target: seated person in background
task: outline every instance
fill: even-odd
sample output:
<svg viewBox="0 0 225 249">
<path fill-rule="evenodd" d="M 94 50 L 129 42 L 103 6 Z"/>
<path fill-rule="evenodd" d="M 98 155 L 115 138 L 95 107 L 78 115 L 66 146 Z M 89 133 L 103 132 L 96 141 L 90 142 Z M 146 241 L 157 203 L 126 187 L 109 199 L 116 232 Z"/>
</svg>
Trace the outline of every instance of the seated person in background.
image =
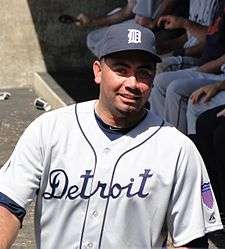
<svg viewBox="0 0 225 249">
<path fill-rule="evenodd" d="M 213 25 L 209 27 L 204 48 L 199 67 L 195 68 L 180 70 L 173 72 L 165 72 L 157 75 L 154 80 L 154 87 L 151 93 L 150 102 L 152 111 L 162 117 L 167 121 L 177 127 L 181 131 L 186 134 L 187 132 L 187 123 L 186 114 L 188 99 L 193 92 L 203 86 L 213 82 L 225 80 L 225 72 L 223 72 L 221 67 L 225 62 L 225 15 L 223 6 L 221 6 L 221 12 L 216 19 Z M 225 0 L 223 1 L 225 7 Z"/>
<path fill-rule="evenodd" d="M 151 29 L 156 35 L 156 39 L 172 39 L 179 36 L 184 33 L 182 29 L 174 30 L 163 30 L 157 26 L 158 21 L 160 17 L 164 15 L 171 14 L 178 16 L 186 17 L 188 16 L 189 8 L 189 0 L 163 0 L 159 1 L 145 0 L 139 0 L 137 4 L 134 9 L 135 14 L 135 21 L 139 24 L 146 27 Z M 164 32 L 159 32 L 162 31 Z"/>
<path fill-rule="evenodd" d="M 158 65 L 157 72 L 173 71 L 192 67 L 198 65 L 199 61 L 198 59 L 201 55 L 204 44 L 205 35 L 207 28 L 213 21 L 215 17 L 218 12 L 221 0 L 190 0 L 189 13 L 189 19 L 185 19 L 181 17 L 173 16 L 169 15 L 160 17 L 158 21 L 158 26 L 164 26 L 164 28 L 169 30 L 178 29 L 183 29 L 186 31 L 185 34 L 178 38 L 170 40 L 162 39 L 157 41 L 157 49 L 159 54 L 165 54 L 173 51 L 173 56 L 165 57 L 162 62 Z"/>
<path fill-rule="evenodd" d="M 118 8 L 112 11 L 106 15 L 95 17 L 91 17 L 83 13 L 81 13 L 76 17 L 77 21 L 75 22 L 77 26 L 84 27 L 102 27 L 89 33 L 87 37 L 87 46 L 96 57 L 98 57 L 99 52 L 102 46 L 102 40 L 107 29 L 108 28 L 103 26 L 109 26 L 113 24 L 119 23 L 124 21 L 129 20 L 135 17 L 135 14 L 133 13 L 133 9 L 136 4 L 136 0 L 127 0 L 127 4 L 121 8 Z"/>
<path fill-rule="evenodd" d="M 225 155 L 224 151 L 225 145 L 225 98 L 223 104 L 205 112 L 201 114 L 197 120 L 196 129 L 196 133 L 194 137 L 194 141 L 203 158 L 208 172 L 210 177 L 211 183 L 215 192 L 219 208 L 221 215 L 223 226 L 225 226 Z M 222 231 L 225 232 L 225 230 Z"/>
<path fill-rule="evenodd" d="M 212 83 L 208 85 L 202 87 L 192 93 L 189 99 L 187 109 L 187 133 L 190 137 L 196 133 L 196 122 L 199 115 L 204 112 L 208 110 L 216 107 L 221 105 L 225 105 L 225 81 L 212 81 Z"/>
<path fill-rule="evenodd" d="M 86 27 L 102 27 L 89 33 L 87 37 L 87 45 L 94 55 L 98 57 L 99 50 L 102 45 L 102 39 L 104 35 L 108 28 L 103 26 L 108 26 L 135 18 L 136 22 L 140 24 L 144 24 L 143 20 L 142 22 L 143 17 L 147 17 L 152 20 L 154 20 L 159 17 L 159 15 L 168 13 L 172 13 L 172 8 L 178 0 L 128 0 L 127 5 L 119 9 L 114 10 L 106 15 L 95 17 L 90 17 L 84 13 L 80 13 L 76 18 L 77 19 L 76 24 L 77 26 Z M 181 1 L 187 1 L 183 0 Z"/>
<path fill-rule="evenodd" d="M 127 4 L 125 6 L 116 8 L 107 14 L 105 14 L 101 16 L 90 16 L 81 12 L 76 18 L 76 24 L 77 26 L 86 27 L 95 27 L 110 26 L 110 25 L 118 23 L 134 18 L 135 14 L 134 15 L 133 10 L 138 0 L 127 0 Z"/>
</svg>

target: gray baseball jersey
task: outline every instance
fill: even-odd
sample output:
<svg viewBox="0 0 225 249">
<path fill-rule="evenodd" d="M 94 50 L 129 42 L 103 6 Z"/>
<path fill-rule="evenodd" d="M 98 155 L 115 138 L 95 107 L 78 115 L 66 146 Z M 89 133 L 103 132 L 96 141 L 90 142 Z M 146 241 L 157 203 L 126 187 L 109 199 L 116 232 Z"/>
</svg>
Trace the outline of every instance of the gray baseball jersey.
<svg viewBox="0 0 225 249">
<path fill-rule="evenodd" d="M 199 153 L 189 139 L 175 129 L 166 124 L 150 112 L 144 120 L 124 136 L 112 141 L 103 133 L 96 122 L 94 114 L 94 100 L 60 109 L 44 114 L 32 123 L 26 130 L 19 141 L 12 155 L 0 172 L 0 191 L 24 208 L 34 199 L 36 199 L 36 211 L 35 219 L 37 248 L 53 249 L 58 248 L 69 249 L 74 248 L 131 249 L 160 248 L 165 243 L 168 231 L 170 233 L 175 246 L 180 246 L 206 233 L 222 228 L 217 206 L 210 184 L 208 176 Z"/>
<path fill-rule="evenodd" d="M 138 0 L 135 2 L 137 2 L 133 10 L 134 13 L 139 15 L 142 16 L 148 17 L 152 19 L 156 18 L 158 16 L 159 12 L 159 10 L 163 1 L 164 0 L 153 0 L 155 1 L 149 0 Z"/>
</svg>

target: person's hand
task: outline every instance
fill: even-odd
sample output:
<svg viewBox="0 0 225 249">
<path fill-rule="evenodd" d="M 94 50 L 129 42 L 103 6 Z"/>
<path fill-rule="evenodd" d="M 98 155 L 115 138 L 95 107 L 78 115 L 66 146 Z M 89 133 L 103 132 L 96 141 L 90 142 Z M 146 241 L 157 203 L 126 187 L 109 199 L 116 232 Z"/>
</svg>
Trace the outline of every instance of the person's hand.
<svg viewBox="0 0 225 249">
<path fill-rule="evenodd" d="M 217 117 L 223 117 L 221 116 L 225 117 L 225 109 L 223 109 L 223 110 L 218 113 L 217 112 Z"/>
<path fill-rule="evenodd" d="M 203 102 L 205 103 L 209 101 L 212 97 L 216 95 L 218 91 L 218 85 L 216 84 L 211 84 L 213 85 L 208 85 L 200 88 L 192 93 L 190 97 L 192 104 L 196 104 L 197 103 L 203 98 Z"/>
<path fill-rule="evenodd" d="M 150 19 L 150 18 L 138 15 L 136 15 L 135 18 L 135 22 L 140 25 L 141 25 L 150 29 L 154 29 L 155 28 L 157 24 L 156 21 Z"/>
<path fill-rule="evenodd" d="M 176 29 L 183 28 L 184 26 L 185 20 L 184 18 L 170 15 L 165 15 L 167 16 L 162 16 L 158 19 L 157 26 L 160 27 L 164 27 L 164 29 Z"/>
<path fill-rule="evenodd" d="M 78 26 L 84 27 L 88 27 L 90 25 L 91 21 L 91 19 L 86 15 L 82 13 L 80 13 L 76 18 L 75 24 Z"/>
</svg>

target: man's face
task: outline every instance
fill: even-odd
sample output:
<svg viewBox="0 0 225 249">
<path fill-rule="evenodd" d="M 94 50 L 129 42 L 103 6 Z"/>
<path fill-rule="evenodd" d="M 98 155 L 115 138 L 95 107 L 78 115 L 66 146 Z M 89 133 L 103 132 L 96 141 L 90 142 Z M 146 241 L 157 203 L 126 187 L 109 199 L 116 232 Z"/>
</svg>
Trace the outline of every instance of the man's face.
<svg viewBox="0 0 225 249">
<path fill-rule="evenodd" d="M 95 82 L 100 85 L 100 89 L 99 104 L 104 111 L 114 116 L 120 117 L 127 116 L 131 114 L 138 114 L 142 112 L 147 101 L 152 87 L 152 83 L 155 75 L 155 70 L 156 64 L 148 53 L 135 51 L 128 51 L 124 52 L 120 52 L 105 58 L 100 61 L 102 62 L 96 61 L 94 64 Z"/>
</svg>

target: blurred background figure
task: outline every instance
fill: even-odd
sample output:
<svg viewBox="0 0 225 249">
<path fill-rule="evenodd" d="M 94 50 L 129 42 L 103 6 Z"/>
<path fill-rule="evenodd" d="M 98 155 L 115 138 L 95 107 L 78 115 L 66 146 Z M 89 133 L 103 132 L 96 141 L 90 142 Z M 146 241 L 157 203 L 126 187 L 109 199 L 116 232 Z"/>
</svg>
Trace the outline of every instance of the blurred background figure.
<svg viewBox="0 0 225 249">
<path fill-rule="evenodd" d="M 163 61 L 159 64 L 157 69 L 157 73 L 168 71 L 173 71 L 188 68 L 199 64 L 199 58 L 201 55 L 205 40 L 205 35 L 208 26 L 212 23 L 220 8 L 221 0 L 207 0 L 203 1 L 199 0 L 189 0 L 189 18 L 187 19 L 180 17 L 169 15 L 160 17 L 158 21 L 158 26 L 163 27 L 168 30 L 178 29 L 182 29 L 185 31 L 183 35 L 175 39 L 167 40 L 169 39 L 157 39 L 157 47 L 158 53 L 162 55 L 165 54 L 167 55 L 163 57 Z M 166 54 L 171 53 L 168 55 Z"/>
<path fill-rule="evenodd" d="M 104 35 L 107 30 L 107 26 L 117 23 L 130 20 L 135 21 L 143 26 L 145 26 L 157 32 L 159 30 L 156 25 L 159 17 L 162 15 L 175 13 L 175 14 L 183 16 L 188 12 L 188 4 L 184 4 L 189 0 L 182 0 L 182 3 L 179 2 L 179 8 L 175 8 L 176 4 L 178 0 L 128 0 L 126 5 L 120 8 L 115 9 L 106 15 L 92 17 L 86 14 L 81 13 L 76 17 L 74 19 L 76 25 L 82 27 L 101 27 L 89 33 L 87 37 L 87 45 L 94 55 L 98 57 L 99 50 L 102 45 L 102 39 Z M 165 32 L 169 35 L 164 35 L 164 37 L 168 37 L 172 38 L 176 37 L 184 31 L 178 30 L 180 31 L 173 31 Z"/>
<path fill-rule="evenodd" d="M 223 5 L 220 6 L 220 10 L 213 24 L 208 28 L 208 32 L 204 32 L 201 26 L 194 24 L 189 21 L 187 22 L 183 20 L 182 24 L 189 30 L 194 30 L 196 34 L 201 33 L 203 34 L 204 48 L 200 60 L 199 67 L 195 67 L 171 72 L 164 72 L 157 75 L 154 80 L 154 87 L 151 93 L 150 102 L 152 111 L 173 125 L 178 129 L 185 134 L 187 134 L 187 119 L 186 115 L 188 102 L 188 99 L 194 91 L 202 87 L 211 83 L 225 80 L 225 73 L 224 69 L 225 59 L 225 8 L 224 10 L 225 0 L 223 0 Z"/>
</svg>

